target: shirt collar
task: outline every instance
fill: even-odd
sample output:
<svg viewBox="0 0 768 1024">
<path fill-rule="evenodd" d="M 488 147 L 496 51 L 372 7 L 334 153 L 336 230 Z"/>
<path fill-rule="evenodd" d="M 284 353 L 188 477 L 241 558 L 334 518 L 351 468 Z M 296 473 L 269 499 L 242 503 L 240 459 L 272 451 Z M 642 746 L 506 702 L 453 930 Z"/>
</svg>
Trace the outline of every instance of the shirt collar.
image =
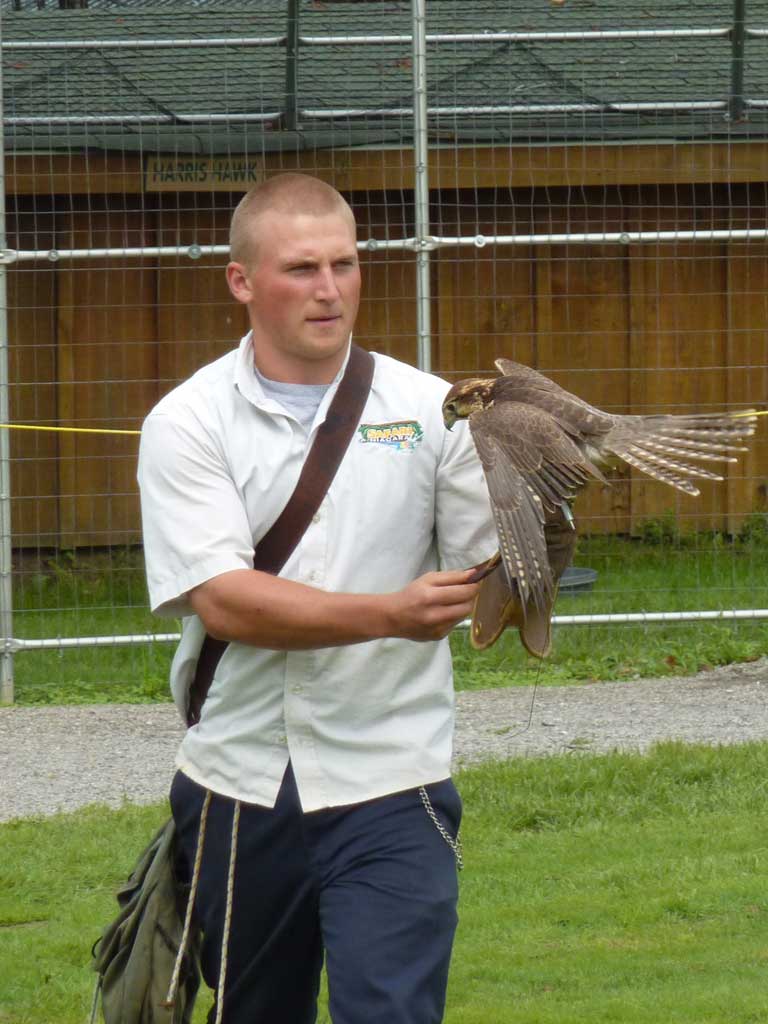
<svg viewBox="0 0 768 1024">
<path fill-rule="evenodd" d="M 254 365 L 254 357 L 251 330 L 240 341 L 235 360 L 233 386 L 252 404 L 267 411 L 285 411 L 275 401 L 267 397 L 257 376 L 253 371 Z M 350 356 L 352 336 L 350 336 L 343 362 L 322 400 L 318 409 L 318 418 L 324 419 L 328 406 L 345 371 Z"/>
</svg>

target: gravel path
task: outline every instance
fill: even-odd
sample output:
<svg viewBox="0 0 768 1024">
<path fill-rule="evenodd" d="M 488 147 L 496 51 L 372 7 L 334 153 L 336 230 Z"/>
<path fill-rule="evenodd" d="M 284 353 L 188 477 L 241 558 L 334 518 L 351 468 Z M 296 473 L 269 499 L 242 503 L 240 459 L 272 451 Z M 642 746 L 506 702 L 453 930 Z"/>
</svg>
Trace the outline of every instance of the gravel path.
<svg viewBox="0 0 768 1024">
<path fill-rule="evenodd" d="M 694 676 L 537 689 L 531 715 L 532 691 L 528 688 L 459 693 L 454 757 L 457 766 L 492 758 L 499 759 L 586 750 L 597 752 L 619 749 L 640 751 L 663 739 L 722 744 L 768 739 L 768 657 L 759 661 L 720 668 Z M 173 705 L 99 705 L 93 706 L 0 708 L 0 820 L 47 815 L 92 803 L 120 806 L 123 802 L 148 803 L 164 798 L 173 770 L 173 760 L 183 729 Z"/>
</svg>

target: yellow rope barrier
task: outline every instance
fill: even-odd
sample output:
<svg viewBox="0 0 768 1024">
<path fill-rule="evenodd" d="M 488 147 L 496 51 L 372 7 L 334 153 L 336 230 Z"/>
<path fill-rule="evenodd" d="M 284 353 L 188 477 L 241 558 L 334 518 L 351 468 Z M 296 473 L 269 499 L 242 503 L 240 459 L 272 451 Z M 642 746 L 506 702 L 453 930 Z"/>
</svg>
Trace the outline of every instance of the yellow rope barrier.
<svg viewBox="0 0 768 1024">
<path fill-rule="evenodd" d="M 141 431 L 137 430 L 98 428 L 69 427 L 53 426 L 45 426 L 26 424 L 18 424 L 0 423 L 0 429 L 28 430 L 37 431 L 81 433 L 98 434 L 131 435 L 140 435 Z"/>
<path fill-rule="evenodd" d="M 127 435 L 139 436 L 142 431 L 122 429 L 49 426 L 26 424 L 0 423 L 0 429 L 58 432 L 96 434 Z M 743 411 L 730 413 L 731 418 L 737 418 L 768 415 L 768 410 L 759 410 L 749 409 Z"/>
</svg>

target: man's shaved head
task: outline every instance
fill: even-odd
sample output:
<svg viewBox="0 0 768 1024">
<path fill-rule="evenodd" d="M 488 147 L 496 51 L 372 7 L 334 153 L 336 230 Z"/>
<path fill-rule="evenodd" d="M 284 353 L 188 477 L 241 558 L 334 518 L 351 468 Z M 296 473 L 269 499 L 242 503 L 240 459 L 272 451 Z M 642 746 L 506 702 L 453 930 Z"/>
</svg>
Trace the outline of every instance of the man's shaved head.
<svg viewBox="0 0 768 1024">
<path fill-rule="evenodd" d="M 255 223 L 265 212 L 274 212 L 279 214 L 321 216 L 337 213 L 347 214 L 354 231 L 355 221 L 354 214 L 346 201 L 337 190 L 325 182 L 312 176 L 299 173 L 287 172 L 272 177 L 249 190 L 239 202 L 233 214 L 230 229 L 230 260 L 245 266 L 251 266 L 257 257 L 256 244 L 258 233 Z"/>
</svg>

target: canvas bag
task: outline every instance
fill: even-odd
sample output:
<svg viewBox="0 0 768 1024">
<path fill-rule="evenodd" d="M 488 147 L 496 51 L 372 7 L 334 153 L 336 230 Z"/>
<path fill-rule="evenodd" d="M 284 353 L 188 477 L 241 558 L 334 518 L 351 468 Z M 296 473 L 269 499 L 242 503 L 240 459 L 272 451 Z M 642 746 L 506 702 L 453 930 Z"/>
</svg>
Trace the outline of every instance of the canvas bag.
<svg viewBox="0 0 768 1024">
<path fill-rule="evenodd" d="M 105 1024 L 189 1024 L 200 981 L 200 933 L 192 923 L 190 887 L 182 885 L 174 870 L 176 831 L 172 817 L 163 825 L 140 856 L 126 883 L 117 894 L 120 913 L 106 928 L 92 950 L 92 966 L 98 975 L 90 1022 L 96 1023 L 100 1001 Z M 256 548 L 253 567 L 277 574 L 300 540 L 328 490 L 362 414 L 374 373 L 374 359 L 368 352 L 352 344 L 347 367 L 303 467 L 295 489 L 283 511 Z M 187 706 L 188 725 L 196 722 L 226 643 L 204 636 Z M 179 960 L 179 949 L 183 945 L 186 953 Z"/>
<path fill-rule="evenodd" d="M 99 975 L 91 1020 L 95 1021 L 100 996 L 104 1020 L 110 1024 L 189 1024 L 200 981 L 200 933 L 195 929 L 191 932 L 181 964 L 178 990 L 173 1004 L 166 1003 L 170 982 L 182 939 L 186 901 L 190 888 L 181 884 L 174 872 L 176 835 L 173 820 L 169 819 L 158 831 L 140 856 L 129 878 L 117 893 L 120 913 L 106 928 L 93 950 L 93 968 Z"/>
</svg>

